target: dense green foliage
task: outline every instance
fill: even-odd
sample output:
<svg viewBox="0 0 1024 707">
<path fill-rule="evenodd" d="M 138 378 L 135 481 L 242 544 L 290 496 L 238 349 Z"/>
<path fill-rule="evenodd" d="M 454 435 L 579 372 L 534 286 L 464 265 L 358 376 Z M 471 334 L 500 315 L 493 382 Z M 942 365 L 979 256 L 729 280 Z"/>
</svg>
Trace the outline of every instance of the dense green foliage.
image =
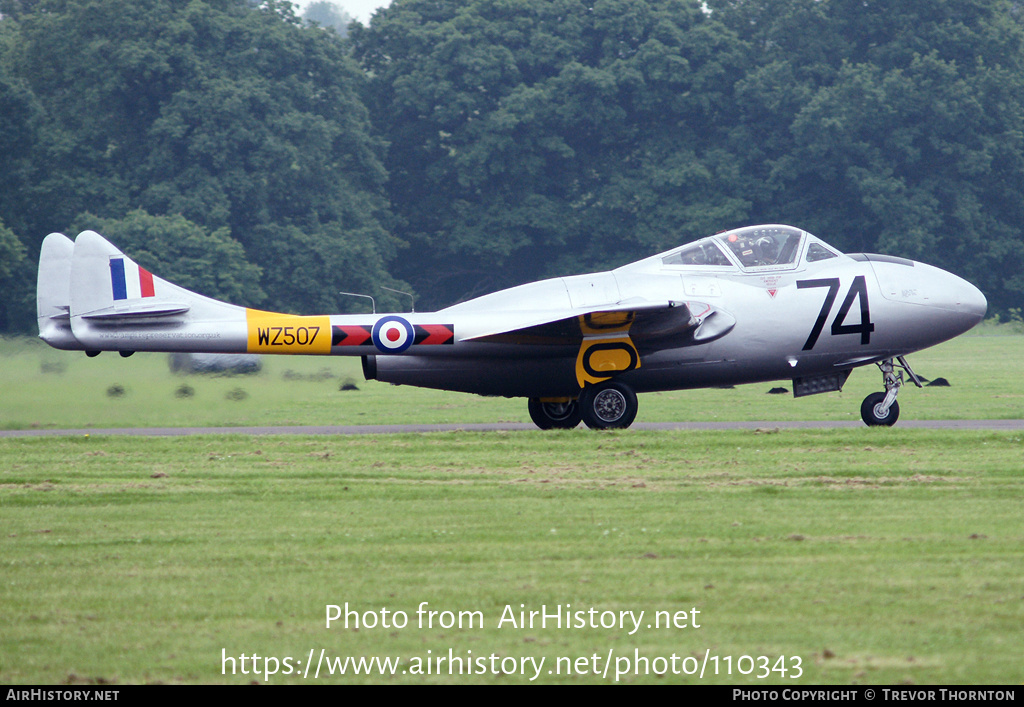
<svg viewBox="0 0 1024 707">
<path fill-rule="evenodd" d="M 745 190 L 754 200 L 753 220 L 776 218 L 796 222 L 849 251 L 861 250 L 901 254 L 960 273 L 984 289 L 994 309 L 1018 308 L 1024 298 L 1024 198 L 1024 25 L 1019 4 L 995 0 L 916 0 L 900 4 L 857 0 L 710 0 L 716 16 L 743 39 L 748 52 L 746 76 L 736 86 L 736 105 L 742 116 L 734 131 L 736 153 L 743 158 L 744 171 L 762 187 Z"/>
<path fill-rule="evenodd" d="M 345 37 L 348 33 L 348 26 L 355 20 L 345 10 L 332 3 L 325 0 L 320 0 L 308 4 L 302 14 L 303 19 L 308 23 L 316 23 L 319 27 L 330 28 L 337 32 L 339 36 Z"/>
<path fill-rule="evenodd" d="M 263 268 L 262 287 L 276 307 L 296 311 L 331 310 L 339 306 L 332 293 L 338 289 L 370 289 L 388 278 L 384 265 L 395 249 L 391 236 L 380 222 L 386 215 L 381 148 L 370 136 L 367 115 L 357 91 L 362 75 L 335 34 L 303 26 L 287 3 L 269 2 L 256 9 L 239 0 L 212 0 L 185 4 L 164 0 L 54 0 L 17 19 L 4 20 L 6 91 L 0 90 L 0 100 L 13 105 L 19 121 L 0 140 L 27 142 L 28 125 L 34 127 L 29 157 L 14 165 L 16 184 L 3 198 L 4 216 L 32 253 L 46 233 L 67 228 L 86 212 L 118 220 L 139 209 L 155 215 L 180 216 L 211 232 L 223 232 L 243 245 L 247 262 Z"/>
<path fill-rule="evenodd" d="M 346 38 L 297 18 L 288 2 L 236 0 L 0 0 L 0 218 L 24 250 L 2 245 L 7 286 L 0 328 L 29 329 L 34 262 L 42 236 L 102 219 L 105 224 L 160 217 L 120 244 L 156 256 L 153 244 L 196 233 L 219 241 L 209 265 L 229 254 L 239 262 L 233 282 L 206 294 L 244 291 L 240 300 L 295 312 L 342 311 L 338 290 L 371 292 L 386 306 L 403 306 L 378 289 L 403 279 L 414 286 L 423 309 L 543 276 L 607 268 L 719 230 L 756 222 L 783 222 L 805 227 L 843 250 L 898 253 L 950 269 L 980 285 L 998 313 L 1024 305 L 1024 19 L 1019 4 L 1004 0 L 921 0 L 898 4 L 854 0 L 397 0 Z M 178 252 L 161 244 L 160 268 Z M 211 283 L 220 274 L 197 275 L 191 282 Z M 149 242 L 162 222 L 166 237 Z"/>
<path fill-rule="evenodd" d="M 0 298 L 0 330 L 8 329 L 32 315 L 34 303 L 29 301 L 30 288 L 29 271 L 24 247 L 15 234 L 0 221 L 0 293 L 4 293 Z"/>
<path fill-rule="evenodd" d="M 750 204 L 736 187 L 735 159 L 722 151 L 727 137 L 725 115 L 732 109 L 731 86 L 743 77 L 742 48 L 732 33 L 712 21 L 691 1 L 474 0 L 470 2 L 409 2 L 392 4 L 369 29 L 352 34 L 357 54 L 372 76 L 370 101 L 375 125 L 391 146 L 387 159 L 393 208 L 401 218 L 403 236 L 420 250 L 419 267 L 428 262 L 438 277 L 423 280 L 452 298 L 478 293 L 483 289 L 574 268 L 602 268 L 744 221 Z"/>
<path fill-rule="evenodd" d="M 849 251 L 884 251 L 915 257 L 963 274 L 983 287 L 996 308 L 1018 306 L 1024 292 L 1020 193 L 1024 180 L 1024 43 L 1020 16 L 1008 2 L 940 0 L 897 4 L 842 0 L 712 0 L 706 13 L 695 0 L 476 0 L 440 3 L 412 0 L 396 3 L 353 37 L 357 54 L 371 75 L 373 122 L 389 144 L 392 207 L 401 218 L 399 234 L 436 262 L 454 263 L 437 280 L 398 270 L 415 283 L 457 298 L 487 287 L 559 272 L 607 267 L 722 229 L 754 222 L 796 223 Z"/>
</svg>

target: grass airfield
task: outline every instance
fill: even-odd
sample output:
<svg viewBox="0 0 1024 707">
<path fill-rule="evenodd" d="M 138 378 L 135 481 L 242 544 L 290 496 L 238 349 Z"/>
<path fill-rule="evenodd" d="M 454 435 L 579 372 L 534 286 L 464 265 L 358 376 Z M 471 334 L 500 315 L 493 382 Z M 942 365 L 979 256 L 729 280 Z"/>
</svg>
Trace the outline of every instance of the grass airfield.
<svg viewBox="0 0 1024 707">
<path fill-rule="evenodd" d="M 170 373 L 167 355 L 139 353 L 127 359 L 108 352 L 91 359 L 79 352 L 59 352 L 34 339 L 0 340 L 3 394 L 0 404 L 0 429 L 311 425 L 445 424 L 529 421 L 525 400 L 485 397 L 364 381 L 357 358 L 328 357 L 264 356 L 262 373 L 254 376 L 181 376 Z M 979 327 L 980 335 L 967 335 L 907 358 L 917 373 L 929 379 L 946 378 L 952 386 L 917 388 L 908 383 L 900 393 L 901 419 L 1016 419 L 1024 417 L 1024 334 L 1013 325 Z M 856 368 L 842 391 L 794 399 L 791 394 L 767 395 L 774 386 L 792 390 L 789 381 L 726 388 L 641 394 L 637 422 L 760 420 L 860 420 L 859 407 L 865 395 L 883 389 L 881 375 L 876 366 Z M 342 391 L 346 383 L 353 383 L 359 390 Z"/>
<path fill-rule="evenodd" d="M 0 683 L 531 683 L 698 683 L 764 685 L 847 684 L 1019 684 L 1024 633 L 1024 442 L 1020 433 L 900 429 L 689 431 L 450 432 L 347 437 L 201 436 L 170 438 L 87 436 L 0 439 Z M 523 402 L 365 383 L 352 361 L 268 357 L 258 377 L 179 377 L 168 373 L 165 356 L 97 357 L 50 351 L 33 342 L 8 340 L 0 348 L 4 376 L 0 424 L 5 429 L 225 425 L 456 423 L 528 420 Z M 1024 336 L 1001 329 L 965 337 L 909 358 L 919 375 L 948 378 L 951 388 L 905 388 L 900 397 L 903 419 L 1014 418 L 1024 417 Z M 861 398 L 881 385 L 875 367 L 855 371 L 843 392 L 803 398 L 765 394 L 772 385 L 642 395 L 638 421 L 857 419 Z M 327 674 L 325 658 L 396 658 L 395 674 Z M 566 610 L 598 618 L 597 625 L 520 625 L 518 612 Z M 328 605 L 347 605 L 364 625 L 324 625 Z M 642 610 L 639 624 L 600 626 L 602 619 Z M 655 626 L 655 611 L 676 617 L 691 610 L 685 626 Z M 338 389 L 351 377 L 359 391 Z"/>
</svg>

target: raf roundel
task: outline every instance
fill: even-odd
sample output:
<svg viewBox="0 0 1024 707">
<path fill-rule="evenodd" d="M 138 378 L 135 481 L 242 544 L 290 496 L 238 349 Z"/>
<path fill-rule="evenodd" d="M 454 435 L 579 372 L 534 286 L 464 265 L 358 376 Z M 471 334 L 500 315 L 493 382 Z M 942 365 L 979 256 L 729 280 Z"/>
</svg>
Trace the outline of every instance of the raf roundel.
<svg viewBox="0 0 1024 707">
<path fill-rule="evenodd" d="M 415 333 L 411 324 L 402 317 L 394 316 L 386 316 L 377 321 L 372 330 L 372 340 L 377 349 L 384 353 L 401 353 L 408 349 L 414 343 Z"/>
</svg>

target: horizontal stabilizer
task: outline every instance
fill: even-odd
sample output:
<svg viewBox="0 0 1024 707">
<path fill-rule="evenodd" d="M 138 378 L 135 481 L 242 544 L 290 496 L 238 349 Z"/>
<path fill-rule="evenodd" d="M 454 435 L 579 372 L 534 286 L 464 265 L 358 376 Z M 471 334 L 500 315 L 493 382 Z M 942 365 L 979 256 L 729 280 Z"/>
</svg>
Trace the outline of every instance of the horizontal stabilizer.
<svg viewBox="0 0 1024 707">
<path fill-rule="evenodd" d="M 58 311 L 48 316 L 50 319 L 62 321 L 70 321 L 70 305 L 58 305 Z"/>
<path fill-rule="evenodd" d="M 118 320 L 163 317 L 182 314 L 190 310 L 190 305 L 182 303 L 162 303 L 149 306 L 144 305 L 127 309 L 112 308 L 108 310 L 102 310 L 83 315 L 83 319 L 96 320 Z"/>
</svg>

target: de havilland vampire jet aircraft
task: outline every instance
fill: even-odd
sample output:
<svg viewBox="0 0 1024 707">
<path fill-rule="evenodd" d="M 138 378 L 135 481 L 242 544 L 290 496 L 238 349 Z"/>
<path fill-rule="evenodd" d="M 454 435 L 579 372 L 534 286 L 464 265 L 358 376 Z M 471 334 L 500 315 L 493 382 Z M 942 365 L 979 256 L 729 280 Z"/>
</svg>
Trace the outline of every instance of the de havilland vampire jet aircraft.
<svg viewBox="0 0 1024 707">
<path fill-rule="evenodd" d="M 431 313 L 301 316 L 261 311 L 221 302 L 186 290 L 151 274 L 94 231 L 84 231 L 74 242 L 60 234 L 49 234 L 42 244 L 37 295 L 40 337 L 56 348 L 96 353 L 114 350 L 127 357 L 135 351 L 339 355 L 361 356 L 365 378 L 399 384 L 528 399 L 531 418 L 541 428 L 572 428 L 582 421 L 591 428 L 628 428 L 638 412 L 637 393 L 791 379 L 795 397 L 840 390 L 854 367 L 878 364 L 885 390 L 866 397 L 860 410 L 867 425 L 893 425 L 898 417 L 897 395 L 906 376 L 920 388 L 921 383 L 903 356 L 955 337 L 982 321 L 988 307 L 984 295 L 970 283 L 938 268 L 898 257 L 870 254 L 843 254 L 805 231 L 781 224 L 740 228 L 711 236 L 606 272 L 544 280 L 493 293 Z"/>
</svg>

